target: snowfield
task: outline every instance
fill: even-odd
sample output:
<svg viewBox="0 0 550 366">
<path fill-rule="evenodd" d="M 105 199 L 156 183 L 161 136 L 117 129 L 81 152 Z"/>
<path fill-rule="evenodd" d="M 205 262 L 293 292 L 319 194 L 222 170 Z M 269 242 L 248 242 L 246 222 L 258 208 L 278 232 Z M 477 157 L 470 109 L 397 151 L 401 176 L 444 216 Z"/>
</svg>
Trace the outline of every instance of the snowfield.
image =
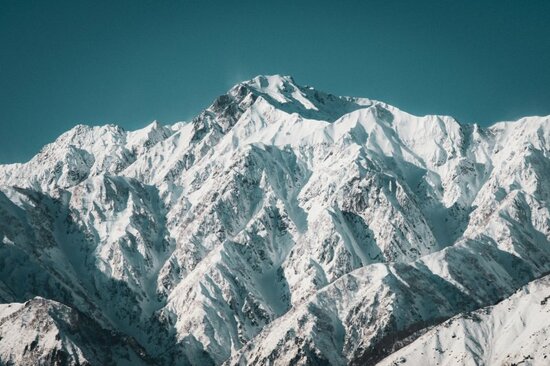
<svg viewBox="0 0 550 366">
<path fill-rule="evenodd" d="M 382 102 L 362 98 L 340 97 L 297 84 L 290 76 L 260 76 L 235 86 L 192 120 L 162 127 L 157 121 L 138 131 L 127 131 L 117 126 L 76 126 L 45 147 L 27 163 L 0 166 L 0 364 L 29 365 L 347 365 L 549 365 L 550 286 L 550 117 L 529 117 L 484 128 L 474 124 L 461 124 L 449 116 L 414 116 Z"/>
</svg>

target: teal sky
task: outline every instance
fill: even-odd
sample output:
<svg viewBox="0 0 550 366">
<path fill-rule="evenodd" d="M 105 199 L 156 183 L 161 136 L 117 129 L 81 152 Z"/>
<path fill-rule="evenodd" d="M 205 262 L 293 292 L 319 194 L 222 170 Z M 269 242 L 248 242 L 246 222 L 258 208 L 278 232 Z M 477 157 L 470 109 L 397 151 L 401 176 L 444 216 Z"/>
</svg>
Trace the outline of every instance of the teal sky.
<svg viewBox="0 0 550 366">
<path fill-rule="evenodd" d="M 477 122 L 485 125 L 501 120 L 516 119 L 524 115 L 550 115 L 550 0 L 455 1 L 442 0 L 316 1 L 179 1 L 171 0 L 149 1 L 60 1 L 0 0 L 0 163 L 28 160 L 43 146 L 77 123 L 94 124 L 117 123 L 128 129 L 140 128 L 155 119 L 167 123 L 189 119 L 234 84 L 259 74 L 292 74 L 297 82 L 336 94 L 362 96 L 384 101 L 415 114 L 449 114 L 464 122 Z"/>
</svg>

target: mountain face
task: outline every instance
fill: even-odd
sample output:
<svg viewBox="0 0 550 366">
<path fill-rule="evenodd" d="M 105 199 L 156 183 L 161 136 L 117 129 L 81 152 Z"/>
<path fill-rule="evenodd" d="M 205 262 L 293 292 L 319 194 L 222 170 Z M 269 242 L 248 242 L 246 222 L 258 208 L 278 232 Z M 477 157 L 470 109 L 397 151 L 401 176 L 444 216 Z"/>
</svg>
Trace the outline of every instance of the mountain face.
<svg viewBox="0 0 550 366">
<path fill-rule="evenodd" d="M 96 322 L 75 310 L 56 302 L 37 297 L 22 304 L 18 303 L 0 304 L 0 330 L 3 339 L 0 343 L 1 364 L 12 365 L 71 365 L 75 364 L 120 365 L 148 365 L 145 351 L 134 342 L 119 335 L 112 331 L 108 331 L 100 327 Z"/>
<path fill-rule="evenodd" d="M 165 126 L 155 123 L 132 133 L 113 125 L 97 127 L 78 125 L 44 148 L 26 164 L 0 165 L 0 364 L 29 365 L 47 364 L 68 365 L 142 364 L 159 365 L 360 365 L 547 364 L 550 299 L 550 192 L 550 117 L 530 117 L 485 128 L 462 124 L 447 116 L 414 116 L 381 102 L 361 98 L 339 97 L 296 84 L 289 76 L 260 76 L 232 88 L 191 121 Z"/>
</svg>

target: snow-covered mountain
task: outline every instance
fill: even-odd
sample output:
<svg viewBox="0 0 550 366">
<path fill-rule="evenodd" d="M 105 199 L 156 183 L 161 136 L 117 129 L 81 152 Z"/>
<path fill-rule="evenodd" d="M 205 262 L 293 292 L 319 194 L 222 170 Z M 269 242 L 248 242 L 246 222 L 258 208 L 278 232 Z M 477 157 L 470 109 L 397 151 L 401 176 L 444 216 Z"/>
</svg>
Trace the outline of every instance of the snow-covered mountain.
<svg viewBox="0 0 550 366">
<path fill-rule="evenodd" d="M 449 116 L 414 116 L 381 102 L 361 98 L 339 97 L 296 84 L 290 76 L 260 76 L 235 86 L 192 120 L 163 127 L 156 122 L 132 133 L 113 125 L 94 127 L 79 125 L 59 137 L 25 164 L 0 165 L 0 303 L 0 346 L 0 364 L 80 364 L 235 365 L 402 364 L 454 364 L 458 357 L 474 364 L 545 364 L 548 323 L 540 320 L 548 310 L 539 298 L 550 295 L 549 281 L 541 278 L 550 271 L 550 117 L 534 117 L 482 127 L 459 123 Z"/>
</svg>

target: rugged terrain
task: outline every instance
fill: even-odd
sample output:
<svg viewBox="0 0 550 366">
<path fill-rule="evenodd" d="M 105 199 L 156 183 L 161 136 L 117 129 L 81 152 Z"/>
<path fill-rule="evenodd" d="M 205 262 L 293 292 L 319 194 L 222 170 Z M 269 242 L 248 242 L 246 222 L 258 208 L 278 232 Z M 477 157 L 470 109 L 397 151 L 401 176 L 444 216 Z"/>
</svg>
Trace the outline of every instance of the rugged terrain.
<svg viewBox="0 0 550 366">
<path fill-rule="evenodd" d="M 296 84 L 290 76 L 260 76 L 237 85 L 192 120 L 164 127 L 156 122 L 136 132 L 113 126 L 77 126 L 46 146 L 28 163 L 0 166 L 0 303 L 0 364 L 30 365 L 45 364 L 271 365 L 418 364 L 454 364 L 459 360 L 473 364 L 546 364 L 550 283 L 545 275 L 550 272 L 550 117 L 529 117 L 484 128 L 474 124 L 461 124 L 449 116 L 414 116 L 384 103 L 367 99 L 336 96 Z"/>
</svg>

